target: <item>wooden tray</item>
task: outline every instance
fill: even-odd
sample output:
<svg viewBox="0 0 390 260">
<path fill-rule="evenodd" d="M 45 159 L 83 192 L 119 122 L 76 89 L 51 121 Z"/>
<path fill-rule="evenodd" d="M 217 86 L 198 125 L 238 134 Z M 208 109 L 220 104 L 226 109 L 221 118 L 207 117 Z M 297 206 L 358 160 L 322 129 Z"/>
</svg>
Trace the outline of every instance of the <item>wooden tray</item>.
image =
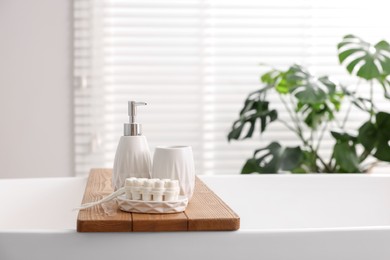
<svg viewBox="0 0 390 260">
<path fill-rule="evenodd" d="M 216 195 L 198 178 L 196 178 L 196 183 L 193 197 L 189 203 L 185 212 L 170 214 L 151 214 L 129 213 L 123 212 L 118 209 L 116 216 L 108 216 L 104 211 L 100 205 L 86 210 L 81 210 L 78 215 L 77 222 L 77 232 L 149 232 L 172 231 L 229 231 L 238 230 L 240 226 L 240 220 L 238 215 L 232 210 Z M 111 183 L 112 169 L 92 169 L 90 173 L 82 203 L 97 201 L 113 192 Z"/>
</svg>

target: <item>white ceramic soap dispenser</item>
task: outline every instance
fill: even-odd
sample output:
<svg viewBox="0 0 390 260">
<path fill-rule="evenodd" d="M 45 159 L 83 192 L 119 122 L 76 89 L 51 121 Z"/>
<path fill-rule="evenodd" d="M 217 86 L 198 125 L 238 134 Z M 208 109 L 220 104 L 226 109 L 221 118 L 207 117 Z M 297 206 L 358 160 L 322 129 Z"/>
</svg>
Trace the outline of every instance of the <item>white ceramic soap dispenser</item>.
<svg viewBox="0 0 390 260">
<path fill-rule="evenodd" d="M 151 156 L 146 137 L 141 134 L 141 124 L 136 122 L 137 106 L 146 105 L 145 102 L 128 101 L 128 105 L 129 123 L 124 123 L 124 136 L 121 137 L 117 148 L 113 169 L 112 183 L 114 190 L 116 190 L 124 186 L 126 178 L 134 177 L 139 178 L 150 178 L 151 174 Z"/>
</svg>

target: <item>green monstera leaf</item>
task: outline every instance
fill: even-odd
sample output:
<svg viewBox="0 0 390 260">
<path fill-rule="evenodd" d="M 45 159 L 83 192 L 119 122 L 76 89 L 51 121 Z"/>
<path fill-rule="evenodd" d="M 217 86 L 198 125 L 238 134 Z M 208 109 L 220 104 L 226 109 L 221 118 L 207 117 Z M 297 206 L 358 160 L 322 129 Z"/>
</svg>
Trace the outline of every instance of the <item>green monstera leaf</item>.
<svg viewBox="0 0 390 260">
<path fill-rule="evenodd" d="M 360 164 L 355 145 L 353 145 L 347 142 L 337 142 L 334 147 L 333 151 L 335 160 L 338 167 L 337 172 L 344 173 L 360 173 L 361 171 L 359 165 Z"/>
<path fill-rule="evenodd" d="M 228 135 L 228 141 L 233 140 L 231 139 L 238 140 L 243 135 L 242 139 L 250 138 L 253 134 L 258 121 L 260 124 L 260 133 L 264 132 L 268 124 L 276 120 L 278 115 L 276 110 L 272 109 L 269 109 L 269 102 L 261 99 L 260 96 L 265 89 L 263 89 L 249 95 L 245 101 L 244 106 L 240 112 L 240 118 L 233 123 L 232 128 Z M 250 127 L 245 127 L 247 125 Z"/>
<path fill-rule="evenodd" d="M 316 77 L 311 74 L 303 67 L 295 64 L 291 66 L 288 70 L 284 71 L 273 69 L 260 77 L 261 81 L 269 86 L 271 86 L 281 95 L 293 95 L 296 99 L 296 111 L 302 114 L 304 121 L 310 128 L 314 129 L 325 120 L 334 120 L 334 111 L 339 111 L 344 94 L 343 90 L 338 92 L 336 84 L 330 81 L 328 77 Z"/>
<path fill-rule="evenodd" d="M 363 145 L 365 149 L 373 154 L 373 156 L 380 160 L 390 162 L 390 114 L 385 112 L 380 112 L 376 114 L 376 123 L 369 121 L 363 124 L 359 129 L 358 141 Z"/>
<path fill-rule="evenodd" d="M 269 85 L 273 85 L 276 91 L 281 94 L 286 94 L 290 93 L 294 95 L 301 103 L 306 104 L 319 104 L 325 102 L 328 98 L 334 94 L 337 86 L 326 77 L 322 77 L 318 78 L 310 74 L 306 69 L 299 65 L 295 64 L 290 67 L 287 71 L 279 71 L 274 69 L 266 73 L 261 76 L 261 81 Z"/>
<path fill-rule="evenodd" d="M 336 139 L 336 143 L 333 149 L 333 156 L 335 160 L 336 164 L 336 171 L 343 173 L 360 173 L 361 171 L 359 164 L 360 164 L 359 158 L 356 151 L 356 145 L 358 141 L 357 137 L 353 135 L 348 133 L 342 132 L 331 131 L 331 135 Z"/>
<path fill-rule="evenodd" d="M 304 104 L 317 104 L 324 103 L 328 98 L 334 94 L 337 86 L 326 77 L 322 77 L 318 78 L 312 75 L 302 67 L 298 65 L 293 65 L 286 73 L 286 79 L 289 84 L 288 85 L 292 86 L 290 89 L 290 93 L 294 94 L 299 101 Z"/>
<path fill-rule="evenodd" d="M 283 148 L 278 142 L 273 142 L 264 148 L 259 149 L 254 152 L 253 158 L 248 159 L 244 166 L 241 172 L 245 174 L 257 172 L 258 173 L 276 173 L 281 170 L 288 171 L 292 171 L 300 165 L 303 158 L 303 153 L 300 147 L 289 147 Z"/>
<path fill-rule="evenodd" d="M 298 102 L 297 106 L 296 111 L 301 113 L 303 115 L 304 121 L 306 125 L 315 130 L 323 121 L 328 120 L 333 120 L 335 116 L 333 113 L 339 111 L 341 106 L 341 102 L 344 96 L 343 92 L 337 92 L 327 100 L 325 102 L 316 104 L 305 104 Z"/>
<path fill-rule="evenodd" d="M 346 35 L 338 45 L 338 55 L 340 63 L 345 65 L 349 73 L 350 73 L 367 80 L 375 79 L 380 80 L 389 75 L 390 73 L 390 44 L 385 41 L 381 41 L 373 45 L 354 35 Z"/>
<path fill-rule="evenodd" d="M 358 140 L 356 136 L 350 133 L 339 131 L 338 131 L 332 130 L 334 131 L 330 131 L 332 136 L 336 139 L 337 142 L 350 142 L 357 143 Z"/>
<path fill-rule="evenodd" d="M 330 120 L 334 119 L 334 112 L 339 111 L 344 94 L 340 91 L 336 91 L 336 84 L 329 80 L 328 77 L 322 77 L 318 78 L 313 76 L 301 67 L 299 66 L 293 66 L 287 73 L 287 79 L 294 82 L 290 92 L 294 94 L 298 101 L 296 110 L 304 115 L 304 121 L 310 128 L 315 129 L 325 120 Z"/>
</svg>

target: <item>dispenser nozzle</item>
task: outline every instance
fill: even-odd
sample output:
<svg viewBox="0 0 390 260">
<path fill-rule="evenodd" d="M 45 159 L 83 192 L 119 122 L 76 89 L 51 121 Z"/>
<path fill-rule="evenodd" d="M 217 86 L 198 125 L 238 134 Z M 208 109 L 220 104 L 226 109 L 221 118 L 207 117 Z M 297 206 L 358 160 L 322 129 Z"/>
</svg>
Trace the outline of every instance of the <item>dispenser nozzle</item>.
<svg viewBox="0 0 390 260">
<path fill-rule="evenodd" d="M 128 108 L 129 122 L 132 123 L 136 123 L 136 119 L 137 111 L 136 107 L 139 106 L 143 105 L 147 105 L 147 103 L 146 102 L 142 102 L 130 101 L 128 103 Z"/>
<path fill-rule="evenodd" d="M 148 104 L 145 102 L 128 101 L 128 107 L 129 123 L 126 123 L 124 126 L 124 135 L 127 136 L 132 136 L 141 135 L 141 125 L 136 122 L 137 108 L 137 106 L 146 105 Z"/>
</svg>

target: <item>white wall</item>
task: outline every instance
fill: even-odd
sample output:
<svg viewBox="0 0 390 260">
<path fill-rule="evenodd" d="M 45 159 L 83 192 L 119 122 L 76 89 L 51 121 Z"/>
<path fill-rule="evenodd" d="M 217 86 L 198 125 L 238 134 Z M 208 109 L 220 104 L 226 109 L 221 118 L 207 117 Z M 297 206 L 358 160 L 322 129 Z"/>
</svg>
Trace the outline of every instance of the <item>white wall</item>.
<svg viewBox="0 0 390 260">
<path fill-rule="evenodd" d="M 69 176 L 73 174 L 72 137 L 72 104 L 71 69 L 71 25 L 71 0 L 0 0 L 0 178 L 40 177 L 47 176 Z"/>
</svg>

